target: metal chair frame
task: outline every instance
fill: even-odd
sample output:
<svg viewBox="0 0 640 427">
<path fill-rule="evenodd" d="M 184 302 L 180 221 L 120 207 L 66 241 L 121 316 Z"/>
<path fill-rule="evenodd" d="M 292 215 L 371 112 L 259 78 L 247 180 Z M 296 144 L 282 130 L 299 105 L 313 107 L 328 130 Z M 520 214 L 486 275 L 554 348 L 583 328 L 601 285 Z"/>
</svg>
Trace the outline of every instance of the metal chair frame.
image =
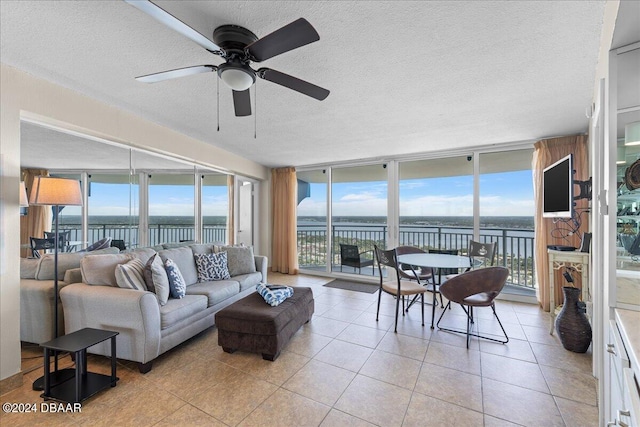
<svg viewBox="0 0 640 427">
<path fill-rule="evenodd" d="M 30 245 L 33 258 L 42 258 L 39 252 L 40 250 L 55 249 L 55 237 L 51 238 L 42 238 L 30 237 Z"/>
<path fill-rule="evenodd" d="M 412 272 L 417 274 L 421 282 L 423 281 L 427 291 L 432 293 L 433 299 L 431 304 L 434 308 L 439 305 L 435 294 L 440 294 L 440 305 L 444 308 L 442 296 L 439 291 L 438 286 L 435 281 L 435 272 L 433 267 L 420 267 L 417 272 L 414 266 L 400 263 L 400 268 L 399 272 L 401 276 L 409 280 L 415 280 L 415 276 L 406 272 L 410 270 Z M 423 253 L 427 252 L 417 247 L 409 246 L 400 246 L 396 248 L 397 255 Z M 415 295 L 406 308 L 406 313 L 414 305 L 419 295 Z M 432 310 L 431 329 L 434 329 L 435 319 L 435 310 Z M 408 269 L 403 268 L 405 265 Z"/>
<path fill-rule="evenodd" d="M 450 308 L 451 302 L 460 304 L 467 316 L 467 324 L 466 331 L 456 329 L 440 327 L 440 323 L 447 310 L 443 310 L 437 322 L 437 329 L 455 333 L 466 334 L 468 349 L 471 336 L 505 344 L 510 340 L 495 310 L 495 299 L 501 291 L 505 284 L 509 273 L 508 269 L 504 267 L 488 267 L 483 269 L 469 271 L 455 276 L 441 285 L 440 291 L 449 301 L 446 306 Z M 473 307 L 483 307 L 490 306 L 497 321 L 503 332 L 505 339 L 503 340 L 482 335 L 472 332 L 471 327 L 474 322 Z"/>
<path fill-rule="evenodd" d="M 424 326 L 424 293 L 428 291 L 421 283 L 417 273 L 411 268 L 414 273 L 416 283 L 406 280 L 402 280 L 399 266 L 397 260 L 397 254 L 395 249 L 386 251 L 374 246 L 375 257 L 378 262 L 378 267 L 380 276 L 380 280 L 376 318 L 378 322 L 381 300 L 381 295 L 383 291 L 388 294 L 396 296 L 396 302 L 395 325 L 394 332 L 397 332 L 397 327 L 399 312 L 400 299 L 402 299 L 403 305 L 402 315 L 405 316 L 404 303 L 404 296 L 417 294 L 421 295 L 422 301 L 421 307 L 422 311 L 422 326 Z M 396 272 L 397 288 L 392 291 L 390 285 L 384 286 L 384 276 L 382 270 L 383 266 L 393 268 Z"/>
<path fill-rule="evenodd" d="M 358 245 L 340 244 L 340 252 L 341 256 L 340 271 L 342 272 L 343 266 L 348 266 L 358 269 L 358 274 L 360 274 L 362 267 L 372 266 L 372 275 L 376 274 L 375 273 L 373 254 L 372 250 L 360 252 L 359 251 Z M 372 257 L 371 259 L 361 256 L 367 253 L 372 253 Z"/>
</svg>

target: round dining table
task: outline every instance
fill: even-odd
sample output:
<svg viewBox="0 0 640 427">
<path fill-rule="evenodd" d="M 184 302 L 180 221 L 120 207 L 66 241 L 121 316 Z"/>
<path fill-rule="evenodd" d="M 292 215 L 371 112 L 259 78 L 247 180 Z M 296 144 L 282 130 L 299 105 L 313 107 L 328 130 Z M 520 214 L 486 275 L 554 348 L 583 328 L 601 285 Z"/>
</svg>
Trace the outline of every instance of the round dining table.
<svg viewBox="0 0 640 427">
<path fill-rule="evenodd" d="M 431 253 L 417 253 L 413 254 L 398 255 L 398 262 L 409 265 L 421 267 L 444 268 L 448 269 L 451 268 L 465 269 L 471 266 L 470 258 L 466 256 L 445 254 Z"/>
<path fill-rule="evenodd" d="M 410 254 L 398 255 L 397 259 L 398 263 L 419 267 L 439 269 L 467 269 L 471 267 L 471 259 L 467 256 L 449 254 L 429 253 L 416 253 Z M 435 307 L 437 302 L 436 297 L 436 285 L 434 277 L 433 290 L 432 316 L 431 329 L 434 329 Z M 414 299 L 407 308 L 408 309 L 415 301 L 415 297 Z"/>
</svg>

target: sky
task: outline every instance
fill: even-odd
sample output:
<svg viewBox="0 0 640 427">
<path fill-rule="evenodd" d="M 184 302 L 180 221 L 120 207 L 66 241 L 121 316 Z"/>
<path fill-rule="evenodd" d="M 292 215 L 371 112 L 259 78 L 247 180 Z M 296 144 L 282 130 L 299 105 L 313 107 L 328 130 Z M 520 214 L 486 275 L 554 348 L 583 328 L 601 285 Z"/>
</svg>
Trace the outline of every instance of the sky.
<svg viewBox="0 0 640 427">
<path fill-rule="evenodd" d="M 472 216 L 473 190 L 473 176 L 466 176 L 404 180 L 400 181 L 400 216 Z M 481 216 L 534 216 L 533 188 L 531 170 L 490 174 L 483 174 L 480 178 L 480 202 Z M 333 202 L 332 208 L 334 216 L 387 216 L 387 185 L 385 181 L 367 182 L 335 183 L 332 188 Z M 326 200 L 327 196 L 325 184 L 311 184 L 310 197 L 303 200 L 298 206 L 298 216 L 324 216 L 326 212 Z"/>
<path fill-rule="evenodd" d="M 193 186 L 181 185 L 152 185 L 149 191 L 149 216 L 194 216 L 194 191 Z M 130 190 L 128 184 L 110 184 L 91 182 L 91 195 L 89 199 L 89 216 L 129 216 L 129 196 Z M 228 198 L 226 186 L 205 186 L 202 193 L 203 203 L 202 210 L 204 216 L 226 216 L 228 212 Z M 69 206 L 64 208 L 61 215 L 81 215 L 81 206 Z M 135 216 L 138 212 L 137 205 L 138 196 L 137 187 L 133 186 L 132 191 L 132 200 L 137 201 L 132 207 L 132 211 Z"/>
<path fill-rule="evenodd" d="M 472 216 L 473 186 L 473 176 L 466 176 L 402 180 L 400 184 L 400 216 Z M 480 198 L 481 216 L 533 216 L 534 208 L 531 170 L 490 174 L 482 174 L 480 178 Z M 383 181 L 363 182 L 337 183 L 332 186 L 334 216 L 387 216 L 387 183 Z M 149 192 L 150 203 L 149 212 L 151 216 L 194 216 L 193 204 L 194 198 L 192 186 L 152 185 Z M 89 215 L 129 215 L 129 184 L 105 184 L 93 182 L 89 202 Z M 227 186 L 205 186 L 203 190 L 203 216 L 226 216 L 228 212 Z M 310 198 L 305 199 L 298 205 L 298 216 L 324 216 L 326 212 L 326 184 L 311 184 Z M 62 211 L 61 215 L 81 215 L 80 207 L 69 206 Z M 133 187 L 132 199 L 137 201 L 137 187 Z M 134 215 L 137 214 L 137 204 L 132 207 Z"/>
</svg>

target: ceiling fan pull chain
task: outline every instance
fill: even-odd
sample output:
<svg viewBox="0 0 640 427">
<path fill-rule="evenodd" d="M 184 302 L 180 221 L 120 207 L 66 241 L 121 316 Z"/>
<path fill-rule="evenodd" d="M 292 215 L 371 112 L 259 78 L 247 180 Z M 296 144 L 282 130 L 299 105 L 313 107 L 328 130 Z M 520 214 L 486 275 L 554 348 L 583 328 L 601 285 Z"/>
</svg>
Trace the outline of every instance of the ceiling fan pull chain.
<svg viewBox="0 0 640 427">
<path fill-rule="evenodd" d="M 216 78 L 217 86 L 217 129 L 218 133 L 220 129 L 219 122 L 219 110 L 220 112 L 219 103 L 219 78 Z"/>
<path fill-rule="evenodd" d="M 257 137 L 257 84 L 257 80 L 254 85 L 254 139 L 258 138 Z"/>
</svg>

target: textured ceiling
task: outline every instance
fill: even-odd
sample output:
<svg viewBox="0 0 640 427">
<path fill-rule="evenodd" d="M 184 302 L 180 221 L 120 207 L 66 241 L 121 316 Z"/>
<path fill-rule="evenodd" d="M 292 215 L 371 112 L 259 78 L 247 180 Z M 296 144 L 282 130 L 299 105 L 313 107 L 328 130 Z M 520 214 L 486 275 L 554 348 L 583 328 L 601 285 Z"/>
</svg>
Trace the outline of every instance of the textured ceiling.
<svg viewBox="0 0 640 427">
<path fill-rule="evenodd" d="M 0 61 L 268 166 L 305 165 L 368 158 L 388 158 L 412 153 L 504 143 L 587 131 L 586 109 L 591 103 L 604 9 L 604 1 L 468 1 L 452 2 L 361 1 L 303 2 L 269 1 L 157 1 L 161 6 L 208 37 L 218 25 L 235 24 L 248 28 L 260 37 L 302 16 L 320 33 L 320 41 L 260 63 L 332 90 L 327 100 L 320 102 L 264 80 L 257 81 L 257 136 L 254 140 L 254 117 L 234 117 L 230 90 L 220 83 L 220 132 L 216 131 L 216 80 L 214 74 L 204 74 L 153 84 L 136 83 L 134 76 L 193 65 L 222 63 L 220 59 L 122 1 L 0 1 Z"/>
</svg>

